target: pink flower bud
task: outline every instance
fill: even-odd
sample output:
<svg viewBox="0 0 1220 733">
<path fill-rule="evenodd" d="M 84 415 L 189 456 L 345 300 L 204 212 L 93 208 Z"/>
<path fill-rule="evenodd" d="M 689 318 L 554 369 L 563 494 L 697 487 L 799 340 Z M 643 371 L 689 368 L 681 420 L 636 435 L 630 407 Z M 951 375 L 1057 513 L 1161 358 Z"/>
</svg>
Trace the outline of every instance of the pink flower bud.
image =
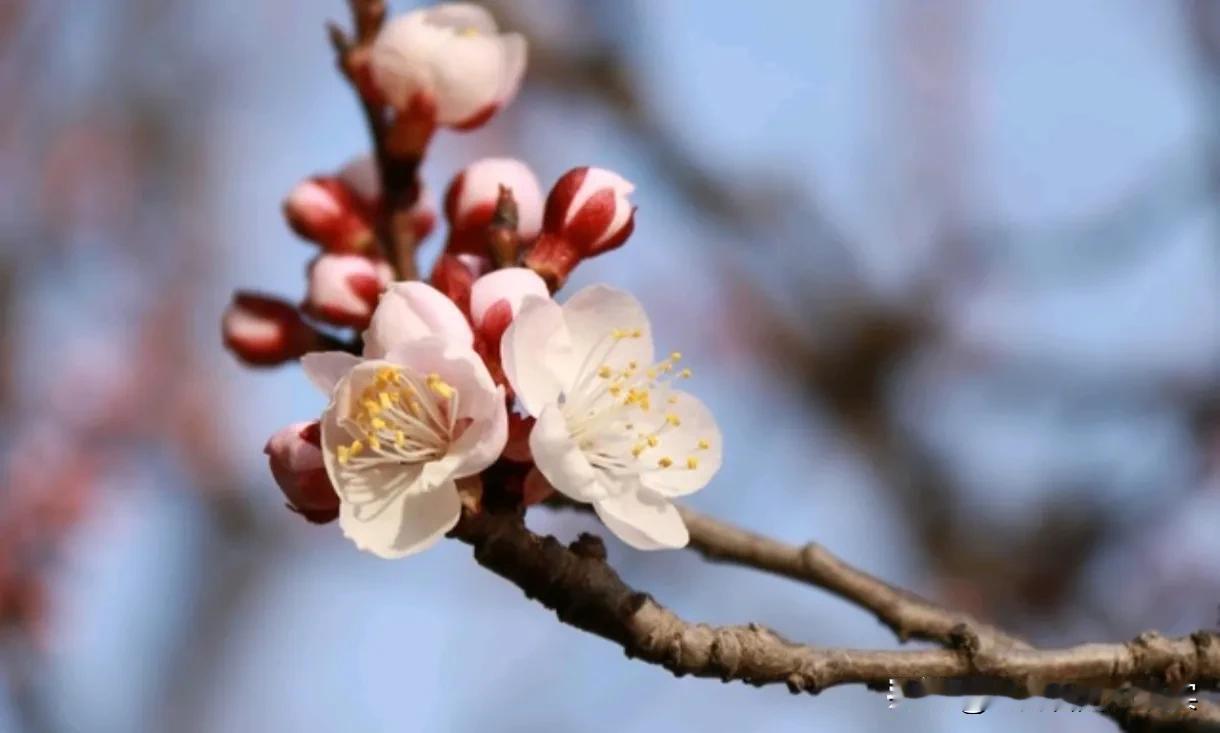
<svg viewBox="0 0 1220 733">
<path fill-rule="evenodd" d="M 523 242 L 531 242 L 536 238 L 541 227 L 543 211 L 543 198 L 538 181 L 528 166 L 518 160 L 506 158 L 490 158 L 477 161 L 466 168 L 453 179 L 446 191 L 444 209 L 450 228 L 447 251 L 454 253 L 469 253 L 486 255 L 488 248 L 488 230 L 499 199 L 500 185 L 510 189 L 517 208 L 518 223 L 517 234 Z"/>
<path fill-rule="evenodd" d="M 337 518 L 339 511 L 339 500 L 327 475 L 320 447 L 320 430 L 318 421 L 294 423 L 275 433 L 266 444 L 264 451 L 269 456 L 269 464 L 273 477 L 289 502 L 289 507 L 313 523 L 326 523 Z"/>
<path fill-rule="evenodd" d="M 222 317 L 222 332 L 224 343 L 241 361 L 253 366 L 272 366 L 294 359 L 319 346 L 319 334 L 302 320 L 298 308 L 283 300 L 254 293 L 238 292 Z"/>
<path fill-rule="evenodd" d="M 430 115 L 435 124 L 465 130 L 481 126 L 516 94 L 524 70 L 527 44 L 519 34 L 500 34 L 493 18 L 481 6 L 465 3 L 447 3 L 406 13 L 386 23 L 373 44 L 369 63 L 372 82 L 382 98 L 403 116 Z"/>
<path fill-rule="evenodd" d="M 542 233 L 526 258 L 526 264 L 545 278 L 553 287 L 558 287 L 581 260 L 595 256 L 622 245 L 633 231 L 635 208 L 627 198 L 635 186 L 615 173 L 601 168 L 583 167 L 571 170 L 558 180 L 547 198 Z"/>
<path fill-rule="evenodd" d="M 464 314 L 469 314 L 471 288 L 476 277 L 475 271 L 462 259 L 473 256 L 466 255 L 456 256 L 445 252 L 438 260 L 434 266 L 429 283 L 455 303 Z"/>
<path fill-rule="evenodd" d="M 320 256 L 311 262 L 308 271 L 308 290 L 303 309 L 310 315 L 328 323 L 361 329 L 367 326 L 381 293 L 393 279 L 393 271 L 387 263 L 360 255 L 327 253 Z"/>
<path fill-rule="evenodd" d="M 315 176 L 300 183 L 290 192 L 283 205 L 284 214 L 291 228 L 302 238 L 317 243 L 325 250 L 333 252 L 367 252 L 372 250 L 376 242 L 370 208 L 338 177 Z"/>
</svg>

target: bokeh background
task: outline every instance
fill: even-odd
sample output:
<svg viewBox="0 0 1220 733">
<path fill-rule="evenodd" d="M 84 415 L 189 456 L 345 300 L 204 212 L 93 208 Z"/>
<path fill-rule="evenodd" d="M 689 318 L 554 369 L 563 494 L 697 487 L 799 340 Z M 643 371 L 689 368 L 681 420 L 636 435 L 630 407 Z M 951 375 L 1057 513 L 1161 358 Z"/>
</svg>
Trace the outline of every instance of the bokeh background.
<svg viewBox="0 0 1220 733">
<path fill-rule="evenodd" d="M 522 157 L 548 182 L 578 163 L 612 167 L 637 183 L 638 230 L 627 247 L 581 267 L 570 290 L 600 280 L 635 291 L 654 317 L 660 348 L 681 349 L 697 372 L 693 386 L 717 412 L 726 436 L 726 467 L 692 505 L 787 541 L 817 540 L 858 566 L 1048 644 L 1125 639 L 1149 627 L 1182 634 L 1220 621 L 1220 2 L 914 0 L 789 2 L 499 0 L 491 8 L 532 42 L 526 86 L 515 104 L 480 132 L 441 135 L 423 171 L 435 191 L 461 166 L 485 154 Z M 1112 730 L 1100 715 L 1033 713 L 1038 704 L 998 700 L 984 716 L 962 716 L 958 699 L 909 700 L 889 711 L 881 694 L 838 688 L 816 698 L 683 678 L 625 659 L 614 645 L 563 626 L 451 542 L 408 562 L 381 562 L 285 510 L 260 453 L 268 434 L 323 407 L 296 368 L 246 371 L 220 348 L 218 317 L 235 286 L 299 297 L 309 250 L 281 223 L 279 200 L 301 176 L 334 168 L 366 148 L 365 128 L 324 37 L 324 20 L 347 20 L 342 0 L 2 0 L 0 10 L 0 602 L 3 663 L 0 730 L 14 732 L 577 730 Z M 626 577 L 687 617 L 713 622 L 761 621 L 796 639 L 822 644 L 891 647 L 897 642 L 868 615 L 811 588 L 702 562 L 691 553 L 640 554 L 610 541 L 611 559 Z M 586 517 L 532 510 L 531 525 L 566 539 L 594 526 Z"/>
</svg>

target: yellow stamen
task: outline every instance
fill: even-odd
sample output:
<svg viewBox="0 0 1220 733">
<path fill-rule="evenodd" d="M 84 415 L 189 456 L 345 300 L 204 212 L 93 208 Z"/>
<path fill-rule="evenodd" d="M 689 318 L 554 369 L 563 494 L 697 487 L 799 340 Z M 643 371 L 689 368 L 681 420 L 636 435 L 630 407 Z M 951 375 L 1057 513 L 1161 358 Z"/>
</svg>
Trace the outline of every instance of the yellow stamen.
<svg viewBox="0 0 1220 733">
<path fill-rule="evenodd" d="M 686 462 L 687 468 L 692 470 L 697 469 L 698 465 L 698 459 L 693 456 L 688 457 Z"/>
<path fill-rule="evenodd" d="M 655 447 L 659 444 L 659 439 L 655 436 L 648 436 L 646 440 L 649 447 Z"/>
<path fill-rule="evenodd" d="M 400 448 L 404 446 L 406 441 L 406 437 L 403 431 L 400 430 L 395 432 L 395 445 Z"/>
<path fill-rule="evenodd" d="M 673 465 L 673 460 L 666 456 L 662 457 L 658 460 L 658 465 L 662 468 L 668 468 Z"/>
<path fill-rule="evenodd" d="M 706 450 L 710 448 L 710 444 L 708 440 L 704 439 L 700 439 L 698 442 L 698 448 L 701 450 Z"/>
<path fill-rule="evenodd" d="M 452 387 L 448 384 L 437 374 L 433 373 L 426 378 L 427 387 L 443 399 L 451 399 L 455 391 Z"/>
<path fill-rule="evenodd" d="M 679 373 L 679 377 L 683 379 L 687 379 L 692 376 L 692 372 L 690 368 L 685 368 Z"/>
<path fill-rule="evenodd" d="M 598 376 L 601 378 L 606 379 L 611 378 L 612 372 L 609 366 L 603 365 L 598 371 Z"/>
<path fill-rule="evenodd" d="M 675 414 L 670 413 L 665 416 L 665 418 L 668 424 L 675 427 L 680 425 L 680 421 L 679 417 Z"/>
</svg>

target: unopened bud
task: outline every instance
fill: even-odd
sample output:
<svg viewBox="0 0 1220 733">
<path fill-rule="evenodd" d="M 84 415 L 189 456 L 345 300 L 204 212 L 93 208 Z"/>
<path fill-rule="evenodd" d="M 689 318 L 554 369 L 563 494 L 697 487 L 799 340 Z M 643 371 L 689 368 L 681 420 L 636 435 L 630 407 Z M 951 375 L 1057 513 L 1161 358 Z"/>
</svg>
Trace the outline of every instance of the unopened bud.
<svg viewBox="0 0 1220 733">
<path fill-rule="evenodd" d="M 323 254 L 311 262 L 308 271 L 308 291 L 303 307 L 309 315 L 331 324 L 362 329 L 367 326 L 380 295 L 393 279 L 393 271 L 387 263 L 360 255 L 346 254 Z"/>
<path fill-rule="evenodd" d="M 373 45 L 369 65 L 371 77 L 379 96 L 398 111 L 400 120 L 428 113 L 437 125 L 467 130 L 484 124 L 515 95 L 523 74 L 526 58 L 526 43 L 519 34 L 499 34 L 495 20 L 482 7 L 467 3 L 451 3 L 409 12 L 391 20 L 384 25 Z"/>
<path fill-rule="evenodd" d="M 345 253 L 372 252 L 376 244 L 370 209 L 352 189 L 338 177 L 316 176 L 299 183 L 290 193 L 283 203 L 284 214 L 291 228 L 302 238 L 317 243 L 326 251 Z"/>
<path fill-rule="evenodd" d="M 238 292 L 222 317 L 222 332 L 224 344 L 242 361 L 253 366 L 273 366 L 296 358 L 319 347 L 321 336 L 310 326 L 303 321 L 297 308 L 284 300 L 251 292 Z"/>
<path fill-rule="evenodd" d="M 582 260 L 593 257 L 622 245 L 634 230 L 634 207 L 628 198 L 635 186 L 617 174 L 601 168 L 582 167 L 571 170 L 559 179 L 547 197 L 542 233 L 526 257 L 525 264 L 545 278 L 554 290 L 562 285 L 573 268 Z"/>
<path fill-rule="evenodd" d="M 491 233 L 490 229 L 502 196 L 502 189 L 507 189 L 516 208 L 516 233 L 522 242 L 531 242 L 538 236 L 543 216 L 543 197 L 538 181 L 528 166 L 518 160 L 506 158 L 490 158 L 477 161 L 466 168 L 454 178 L 446 192 L 444 207 L 450 229 L 447 250 L 452 253 L 470 253 L 488 256 Z"/>
<path fill-rule="evenodd" d="M 455 255 L 444 253 L 438 260 L 434 266 L 430 279 L 431 285 L 445 295 L 456 304 L 463 313 L 469 313 L 471 291 L 473 283 L 477 276 L 475 270 L 465 260 L 475 257 L 471 255 Z"/>
<path fill-rule="evenodd" d="M 320 446 L 320 431 L 318 421 L 294 423 L 280 430 L 270 438 L 264 449 L 269 458 L 269 464 L 273 477 L 289 502 L 289 507 L 313 523 L 326 523 L 337 518 L 339 511 L 339 499 L 326 473 Z"/>
</svg>

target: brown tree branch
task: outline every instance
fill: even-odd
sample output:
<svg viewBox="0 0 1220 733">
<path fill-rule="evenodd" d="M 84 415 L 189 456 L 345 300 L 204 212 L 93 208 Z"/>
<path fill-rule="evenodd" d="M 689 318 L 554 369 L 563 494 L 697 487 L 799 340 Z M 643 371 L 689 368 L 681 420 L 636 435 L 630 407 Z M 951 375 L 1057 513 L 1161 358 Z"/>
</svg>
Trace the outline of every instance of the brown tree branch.
<svg viewBox="0 0 1220 733">
<path fill-rule="evenodd" d="M 869 610 L 901 637 L 939 641 L 951 648 L 941 650 L 883 651 L 836 649 L 795 644 L 760 626 L 713 627 L 685 622 L 646 595 L 629 588 L 605 562 L 601 541 L 587 534 L 567 549 L 553 538 L 533 536 L 515 517 L 488 516 L 465 519 L 454 533 L 475 548 L 475 559 L 554 611 L 563 622 L 620 643 L 629 657 L 639 657 L 676 673 L 739 680 L 758 685 L 784 682 L 793 691 L 816 692 L 834 685 L 859 684 L 882 690 L 893 680 L 910 683 L 939 695 L 989 694 L 1013 697 L 1043 696 L 1092 703 L 1127 730 L 1220 730 L 1220 708 L 1202 699 L 1192 711 L 1176 699 L 1134 688 L 1179 690 L 1192 681 L 1201 689 L 1216 690 L 1220 668 L 1220 635 L 1202 631 L 1176 640 L 1150 632 L 1124 644 L 1086 644 L 1064 649 L 1041 650 L 965 614 L 952 612 L 849 566 L 818 545 L 794 547 L 728 525 L 682 507 L 691 535 L 691 547 L 709 558 L 750 567 L 816 585 Z M 561 499 L 551 505 L 583 508 Z"/>
<path fill-rule="evenodd" d="M 378 219 L 378 237 L 387 260 L 394 268 L 398 280 L 416 279 L 419 275 L 415 259 L 416 242 L 409 212 L 418 200 L 420 189 L 418 174 L 427 137 L 421 142 L 416 134 L 412 138 L 417 144 L 402 147 L 392 143 L 394 128 L 384 106 L 373 100 L 367 92 L 368 82 L 367 64 L 371 45 L 384 22 L 386 10 L 384 0 L 348 0 L 356 35 L 352 39 L 335 23 L 328 24 L 328 32 L 339 68 L 354 90 L 362 108 L 369 131 L 381 183 L 382 201 Z"/>
<path fill-rule="evenodd" d="M 686 507 L 681 507 L 680 511 L 691 535 L 690 547 L 710 560 L 750 567 L 816 586 L 856 605 L 871 611 L 903 641 L 917 639 L 955 646 L 970 638 L 991 649 L 1031 649 L 1027 643 L 968 615 L 942 608 L 919 596 L 891 585 L 849 565 L 818 544 L 812 542 L 798 547 L 759 535 L 720 521 Z"/>
</svg>

